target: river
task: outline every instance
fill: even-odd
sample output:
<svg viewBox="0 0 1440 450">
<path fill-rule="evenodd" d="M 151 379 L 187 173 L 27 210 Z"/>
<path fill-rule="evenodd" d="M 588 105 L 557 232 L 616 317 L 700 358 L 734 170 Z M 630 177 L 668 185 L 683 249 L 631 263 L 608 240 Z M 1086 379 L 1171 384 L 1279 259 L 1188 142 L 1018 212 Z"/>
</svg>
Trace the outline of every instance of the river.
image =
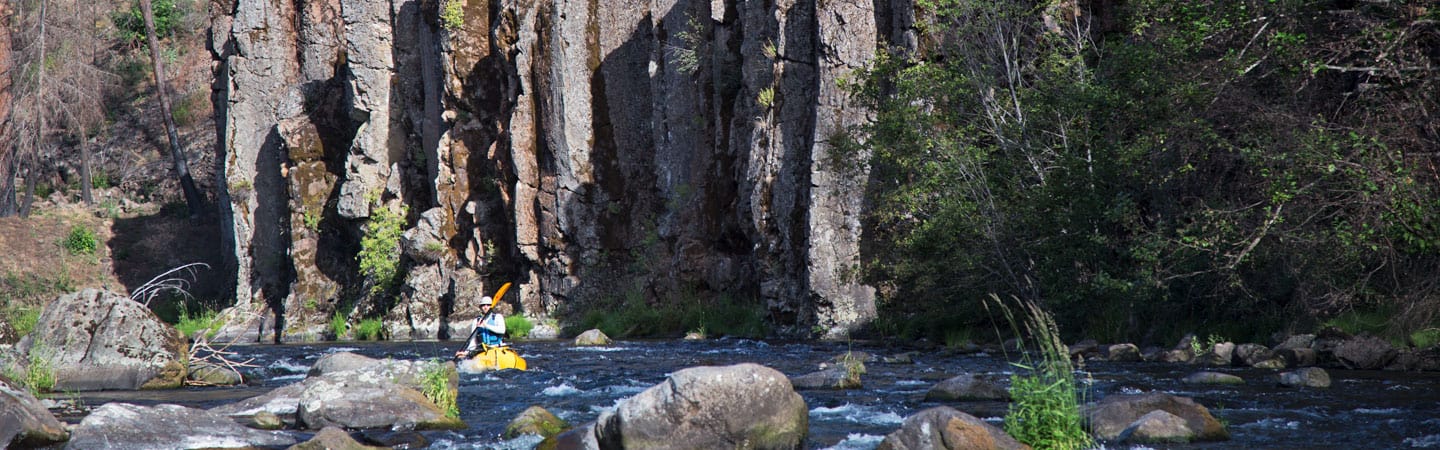
<svg viewBox="0 0 1440 450">
<path fill-rule="evenodd" d="M 1236 386 L 1183 385 L 1179 380 L 1201 368 L 1178 364 L 1088 362 L 1081 375 L 1089 399 L 1120 393 L 1164 392 L 1194 398 L 1229 426 L 1232 441 L 1154 447 L 1108 446 L 1114 448 L 1238 449 L 1243 448 L 1440 448 L 1440 374 L 1329 370 L 1333 383 L 1330 389 L 1297 389 L 1277 387 L 1273 371 L 1243 368 L 1219 369 L 1243 377 L 1248 383 Z M 886 357 L 915 349 L 866 343 L 761 341 L 737 339 L 701 340 L 622 341 L 603 347 L 575 347 L 567 341 L 524 341 L 517 344 L 531 370 L 462 374 L 459 391 L 460 416 L 471 428 L 456 432 L 425 432 L 432 449 L 529 449 L 539 442 L 531 436 L 506 441 L 499 436 L 508 422 L 526 408 L 538 404 L 573 424 L 589 421 L 620 401 L 662 381 L 669 373 L 687 367 L 755 362 L 794 376 L 815 371 L 819 363 L 852 349 Z M 836 391 L 800 391 L 810 410 L 809 449 L 872 449 L 911 413 L 942 404 L 923 400 L 927 389 L 942 380 L 966 372 L 1008 375 L 1013 369 L 1004 359 L 986 354 L 962 354 L 940 350 L 918 350 L 910 364 L 868 363 L 863 389 Z M 71 393 L 90 408 L 111 400 L 143 404 L 172 403 L 206 408 L 262 393 L 272 388 L 299 381 L 319 356 L 344 350 L 377 358 L 414 359 L 445 358 L 461 345 L 455 342 L 381 342 L 308 345 L 259 345 L 230 347 L 244 359 L 252 358 L 258 367 L 248 373 L 252 385 L 232 388 L 192 388 L 172 391 Z M 998 402 L 945 402 L 999 426 L 1007 404 Z"/>
</svg>

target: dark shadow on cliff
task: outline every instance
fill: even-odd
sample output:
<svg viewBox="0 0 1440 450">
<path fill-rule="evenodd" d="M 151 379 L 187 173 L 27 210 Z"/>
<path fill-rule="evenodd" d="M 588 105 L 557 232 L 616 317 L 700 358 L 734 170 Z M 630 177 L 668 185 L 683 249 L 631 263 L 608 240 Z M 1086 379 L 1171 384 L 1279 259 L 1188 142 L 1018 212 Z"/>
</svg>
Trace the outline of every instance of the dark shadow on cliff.
<svg viewBox="0 0 1440 450">
<path fill-rule="evenodd" d="M 185 306 L 196 312 L 200 308 L 217 309 L 228 306 L 233 295 L 233 275 L 224 271 L 225 249 L 220 244 L 220 225 L 214 215 L 209 215 L 196 222 L 189 219 L 187 209 L 183 202 L 171 202 L 152 214 L 115 219 L 111 228 L 113 235 L 107 244 L 112 258 L 115 275 L 127 292 L 132 292 L 154 278 L 172 269 L 191 263 L 203 263 L 211 267 L 173 274 L 166 277 L 186 280 L 188 293 L 195 299 Z M 165 319 L 174 320 L 178 315 L 179 308 L 186 299 L 178 295 L 161 295 L 150 306 Z"/>
</svg>

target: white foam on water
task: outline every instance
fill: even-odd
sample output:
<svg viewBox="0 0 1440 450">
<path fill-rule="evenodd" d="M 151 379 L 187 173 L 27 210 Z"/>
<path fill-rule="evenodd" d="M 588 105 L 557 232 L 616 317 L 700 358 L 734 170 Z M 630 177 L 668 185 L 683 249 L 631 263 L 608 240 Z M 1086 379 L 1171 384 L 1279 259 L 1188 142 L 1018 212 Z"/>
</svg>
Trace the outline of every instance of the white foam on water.
<svg viewBox="0 0 1440 450">
<path fill-rule="evenodd" d="M 845 439 L 830 447 L 825 447 L 824 450 L 867 450 L 876 448 L 884 438 L 883 436 L 871 435 L 855 433 L 850 433 Z"/>
<path fill-rule="evenodd" d="M 1125 394 L 1142 394 L 1146 391 L 1133 387 L 1125 386 L 1120 389 L 1120 393 Z"/>
<path fill-rule="evenodd" d="M 1253 422 L 1235 425 L 1240 428 L 1260 428 L 1275 429 L 1298 430 L 1301 424 L 1301 421 L 1289 420 L 1282 418 L 1266 418 Z"/>
<path fill-rule="evenodd" d="M 1394 385 L 1384 388 L 1389 391 L 1402 391 L 1411 390 L 1411 387 L 1403 385 L 1398 385 Z"/>
<path fill-rule="evenodd" d="M 652 386 L 631 385 L 613 385 L 602 388 L 603 392 L 611 394 L 626 395 L 631 395 L 640 393 Z"/>
<path fill-rule="evenodd" d="M 904 418 L 892 411 L 880 411 L 863 406 L 859 406 L 849 403 L 836 407 L 818 407 L 811 410 L 809 414 L 813 417 L 824 418 L 839 418 L 849 422 L 874 425 L 898 425 L 903 423 Z"/>
<path fill-rule="evenodd" d="M 601 352 L 612 352 L 625 351 L 628 349 L 623 347 L 599 346 L 581 346 L 573 348 L 576 351 Z"/>
<path fill-rule="evenodd" d="M 897 380 L 894 385 L 901 386 L 911 386 L 928 385 L 932 383 L 926 381 L 920 380 L 910 380 Z"/>
<path fill-rule="evenodd" d="M 305 374 L 293 374 L 291 375 L 287 375 L 272 377 L 267 380 L 271 381 L 280 381 L 301 380 L 307 377 Z"/>
<path fill-rule="evenodd" d="M 1414 438 L 1407 438 L 1402 443 L 1413 448 L 1435 448 L 1440 447 L 1440 434 L 1435 434 Z"/>
<path fill-rule="evenodd" d="M 541 391 L 542 395 L 554 397 L 558 397 L 576 395 L 585 392 L 576 388 L 567 382 L 564 382 L 559 385 L 547 387 Z"/>
<path fill-rule="evenodd" d="M 329 347 L 324 350 L 324 354 L 330 354 L 344 352 L 355 352 L 360 350 L 359 348 L 351 347 Z"/>
<path fill-rule="evenodd" d="M 282 358 L 266 366 L 267 369 L 295 374 L 306 374 L 312 366 L 298 363 L 287 358 Z"/>
<path fill-rule="evenodd" d="M 1352 411 L 1361 414 L 1399 414 L 1404 412 L 1404 410 L 1397 408 L 1358 408 Z"/>
</svg>

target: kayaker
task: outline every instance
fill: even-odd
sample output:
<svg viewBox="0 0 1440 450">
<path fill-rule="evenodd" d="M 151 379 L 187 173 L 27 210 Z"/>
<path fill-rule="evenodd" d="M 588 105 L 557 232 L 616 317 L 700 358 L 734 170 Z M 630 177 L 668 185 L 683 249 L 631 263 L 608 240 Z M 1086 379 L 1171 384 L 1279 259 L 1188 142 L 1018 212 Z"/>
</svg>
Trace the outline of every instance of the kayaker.
<svg viewBox="0 0 1440 450">
<path fill-rule="evenodd" d="M 456 353 L 456 358 L 463 358 L 473 355 L 484 347 L 491 347 L 503 345 L 503 335 L 507 332 L 504 317 L 499 312 L 492 312 L 494 300 L 488 296 L 484 296 L 481 301 L 481 314 L 475 320 L 475 327 L 470 336 L 466 348 Z"/>
</svg>

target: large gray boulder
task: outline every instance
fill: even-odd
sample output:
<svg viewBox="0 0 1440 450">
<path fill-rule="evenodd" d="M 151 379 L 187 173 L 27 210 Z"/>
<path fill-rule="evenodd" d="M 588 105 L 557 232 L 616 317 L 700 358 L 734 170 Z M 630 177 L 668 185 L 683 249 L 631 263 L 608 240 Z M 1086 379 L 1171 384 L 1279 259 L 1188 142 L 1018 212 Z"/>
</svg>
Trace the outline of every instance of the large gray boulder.
<svg viewBox="0 0 1440 450">
<path fill-rule="evenodd" d="M 204 410 L 166 404 L 151 407 L 122 403 L 108 403 L 92 411 L 73 431 L 66 449 L 111 449 L 115 448 L 138 449 L 219 448 L 282 447 L 294 444 L 297 439 L 283 432 L 257 430 L 245 427 L 225 416 Z"/>
<path fill-rule="evenodd" d="M 886 436 L 876 450 L 933 450 L 956 449 L 1029 449 L 1029 447 L 1017 441 L 1002 430 L 975 417 L 946 406 L 927 409 L 905 419 L 900 429 Z"/>
<path fill-rule="evenodd" d="M 312 368 L 311 375 L 302 381 L 275 389 L 265 394 L 211 409 L 215 413 L 243 420 L 261 413 L 274 414 L 301 428 L 320 429 L 329 426 L 356 429 L 390 427 L 425 429 L 464 428 L 463 422 L 444 416 L 444 412 L 421 393 L 425 370 L 433 370 L 435 362 L 421 361 L 379 360 L 349 353 L 337 353 L 321 358 Z M 453 364 L 447 362 L 440 365 L 447 379 L 448 388 L 453 395 L 458 384 L 458 375 Z"/>
<path fill-rule="evenodd" d="M 68 433 L 63 423 L 56 419 L 39 400 L 18 385 L 0 376 L 0 447 L 6 448 L 19 447 L 38 447 L 65 441 L 68 437 Z"/>
<path fill-rule="evenodd" d="M 308 429 L 320 429 L 330 426 L 352 429 L 387 428 L 412 429 L 462 429 L 467 426 L 458 419 L 447 417 L 445 411 L 428 399 L 419 391 L 362 371 L 346 371 L 306 380 L 297 405 L 297 422 Z"/>
<path fill-rule="evenodd" d="M 1135 395 L 1111 395 L 1097 402 L 1086 405 L 1084 412 L 1094 437 L 1105 440 L 1116 440 L 1139 419 L 1153 411 L 1161 410 L 1184 419 L 1187 427 L 1195 433 L 1191 441 L 1216 441 L 1229 439 L 1229 433 L 1221 423 L 1209 413 L 1208 409 L 1188 398 L 1161 393 L 1150 393 Z"/>
<path fill-rule="evenodd" d="M 308 441 L 291 446 L 286 450 L 380 450 L 392 448 L 365 445 L 357 441 L 343 430 L 335 427 L 325 427 Z"/>
<path fill-rule="evenodd" d="M 312 378 L 347 372 L 356 372 L 368 379 L 381 380 L 388 380 L 413 389 L 424 390 L 424 381 L 427 371 L 434 370 L 445 371 L 448 387 L 452 392 L 458 389 L 458 373 L 453 362 L 446 361 L 442 362 L 418 360 L 377 359 L 349 352 L 338 352 L 321 357 L 313 364 L 307 376 Z"/>
<path fill-rule="evenodd" d="M 730 448 L 744 443 L 747 449 L 797 449 L 802 447 L 808 431 L 808 411 L 802 397 L 794 391 L 785 375 L 773 369 L 755 364 L 748 363 L 721 367 L 695 367 L 674 372 L 667 380 L 619 403 L 613 410 L 602 413 L 596 420 L 595 437 L 601 449 Z"/>
<path fill-rule="evenodd" d="M 1394 359 L 1398 353 L 1396 349 L 1383 339 L 1372 336 L 1357 336 L 1340 342 L 1334 349 L 1334 355 L 1346 368 L 1368 370 L 1382 369 Z"/>
<path fill-rule="evenodd" d="M 34 331 L 17 345 L 19 353 L 48 360 L 56 372 L 55 391 L 129 390 L 145 388 L 168 388 L 181 386 L 185 375 L 184 361 L 188 358 L 186 344 L 177 330 L 157 317 L 147 307 L 120 294 L 96 289 L 88 289 L 60 297 L 46 306 L 39 317 Z"/>
<path fill-rule="evenodd" d="M 925 401 L 969 401 L 1010 400 L 1010 395 L 1007 389 L 989 377 L 968 373 L 944 380 L 930 389 L 925 396 Z"/>
</svg>

